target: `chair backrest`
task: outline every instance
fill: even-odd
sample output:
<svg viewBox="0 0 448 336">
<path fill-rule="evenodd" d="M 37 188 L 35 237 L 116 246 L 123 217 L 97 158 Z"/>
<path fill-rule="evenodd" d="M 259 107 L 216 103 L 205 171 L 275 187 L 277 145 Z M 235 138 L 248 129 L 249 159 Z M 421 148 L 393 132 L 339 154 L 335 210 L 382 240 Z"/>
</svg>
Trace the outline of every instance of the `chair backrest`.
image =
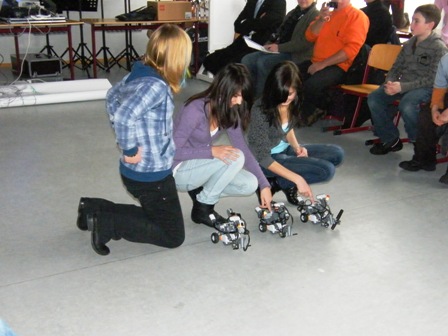
<svg viewBox="0 0 448 336">
<path fill-rule="evenodd" d="M 401 50 L 401 46 L 392 44 L 377 44 L 372 47 L 370 51 L 369 56 L 362 80 L 362 84 L 368 84 L 369 80 L 370 73 L 372 68 L 378 69 L 383 71 L 383 73 L 389 71 L 394 63 L 398 55 Z"/>
<path fill-rule="evenodd" d="M 386 71 L 389 71 L 394 63 L 398 55 L 401 50 L 401 46 L 392 44 L 377 44 L 372 47 L 370 52 L 367 64 L 371 67 Z"/>
</svg>

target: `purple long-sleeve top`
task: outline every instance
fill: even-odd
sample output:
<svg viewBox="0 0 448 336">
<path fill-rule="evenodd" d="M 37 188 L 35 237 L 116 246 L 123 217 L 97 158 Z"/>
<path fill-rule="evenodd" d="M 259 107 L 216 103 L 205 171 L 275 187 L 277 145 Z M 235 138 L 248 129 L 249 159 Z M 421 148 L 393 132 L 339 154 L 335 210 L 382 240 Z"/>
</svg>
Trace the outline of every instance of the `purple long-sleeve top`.
<svg viewBox="0 0 448 336">
<path fill-rule="evenodd" d="M 212 151 L 213 141 L 216 139 L 225 131 L 233 147 L 237 148 L 243 152 L 245 156 L 245 163 L 244 168 L 256 176 L 260 190 L 270 186 L 259 165 L 249 148 L 240 125 L 235 128 L 232 127 L 225 130 L 219 129 L 217 133 L 211 136 L 208 115 L 206 108 L 205 99 L 197 99 L 182 108 L 176 116 L 174 120 L 174 140 L 176 148 L 173 165 L 173 168 L 184 161 L 194 159 L 213 159 Z"/>
</svg>

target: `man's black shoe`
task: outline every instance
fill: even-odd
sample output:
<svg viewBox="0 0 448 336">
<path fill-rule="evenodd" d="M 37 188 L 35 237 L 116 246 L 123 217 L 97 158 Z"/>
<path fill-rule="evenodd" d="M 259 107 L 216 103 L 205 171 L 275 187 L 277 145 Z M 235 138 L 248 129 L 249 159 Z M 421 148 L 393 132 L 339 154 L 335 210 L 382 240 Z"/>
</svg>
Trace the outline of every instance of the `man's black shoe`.
<svg viewBox="0 0 448 336">
<path fill-rule="evenodd" d="M 444 183 L 442 184 L 447 184 L 448 186 L 448 170 L 439 180 L 439 182 Z"/>
<path fill-rule="evenodd" d="M 414 160 L 407 161 L 403 161 L 399 163 L 399 167 L 407 171 L 417 171 L 421 170 L 430 171 L 434 171 L 436 168 L 436 164 L 434 163 L 425 164 L 421 163 L 420 162 L 413 159 Z"/>
<path fill-rule="evenodd" d="M 93 224 L 91 238 L 91 245 L 93 249 L 97 254 L 102 255 L 104 256 L 109 254 L 110 252 L 109 248 L 102 242 L 100 240 L 100 227 L 99 227 L 96 215 L 92 215 L 92 222 Z M 89 217 L 88 220 L 90 219 Z"/>
<path fill-rule="evenodd" d="M 395 152 L 399 151 L 403 148 L 403 144 L 399 138 L 397 138 L 397 139 L 388 143 L 378 143 L 373 145 L 370 149 L 370 153 L 376 155 L 384 155 L 390 152 Z"/>
</svg>

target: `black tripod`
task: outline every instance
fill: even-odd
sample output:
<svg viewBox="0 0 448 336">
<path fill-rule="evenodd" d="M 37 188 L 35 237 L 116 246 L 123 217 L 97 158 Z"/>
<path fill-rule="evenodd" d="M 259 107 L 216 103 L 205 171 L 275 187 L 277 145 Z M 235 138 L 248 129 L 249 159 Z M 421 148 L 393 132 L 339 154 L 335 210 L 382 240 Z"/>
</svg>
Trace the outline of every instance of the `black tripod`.
<svg viewBox="0 0 448 336">
<path fill-rule="evenodd" d="M 81 64 L 80 70 L 86 70 L 89 78 L 90 78 L 89 68 L 93 61 L 92 60 L 93 55 L 84 40 L 83 25 L 80 25 L 80 42 L 77 48 L 74 52 L 74 60 L 75 64 L 80 60 Z M 79 19 L 82 23 L 82 10 L 83 12 L 82 0 L 78 0 L 78 7 Z M 95 5 L 95 11 L 96 9 L 96 3 Z M 88 58 L 86 55 L 87 52 Z"/>
<path fill-rule="evenodd" d="M 122 67 L 119 62 L 124 58 L 126 59 L 126 69 L 130 71 L 132 61 L 140 58 L 138 53 L 133 46 L 132 41 L 132 30 L 125 30 L 125 41 L 126 45 L 124 49 L 119 53 L 117 55 L 113 61 L 105 71 L 108 71 L 116 64 Z M 130 0 L 124 0 L 125 14 L 130 13 Z"/>
<path fill-rule="evenodd" d="M 76 50 L 73 51 L 73 61 L 78 69 L 85 70 L 89 78 L 91 77 L 89 71 L 90 66 L 93 62 L 93 55 L 84 40 L 83 25 L 80 25 L 80 42 Z M 67 3 L 64 8 L 67 12 L 67 19 L 69 19 L 69 11 L 78 11 L 79 15 L 79 21 L 82 21 L 82 11 L 97 11 L 97 0 L 77 0 L 77 4 L 75 3 Z M 61 56 L 61 58 L 68 52 L 68 48 Z M 81 63 L 81 67 L 76 65 L 77 61 Z"/>
<path fill-rule="evenodd" d="M 110 50 L 106 45 L 106 35 L 105 30 L 102 30 L 102 46 L 98 51 L 96 55 L 97 61 L 98 59 L 98 54 L 99 56 L 102 52 L 103 54 L 103 61 L 102 65 L 100 62 L 97 63 L 100 68 L 109 72 L 110 68 L 109 63 L 109 57 L 113 64 L 117 63 L 120 67 L 121 66 L 117 61 L 116 57 L 112 54 Z M 104 19 L 104 7 L 103 0 L 100 0 L 101 8 L 101 18 Z"/>
</svg>

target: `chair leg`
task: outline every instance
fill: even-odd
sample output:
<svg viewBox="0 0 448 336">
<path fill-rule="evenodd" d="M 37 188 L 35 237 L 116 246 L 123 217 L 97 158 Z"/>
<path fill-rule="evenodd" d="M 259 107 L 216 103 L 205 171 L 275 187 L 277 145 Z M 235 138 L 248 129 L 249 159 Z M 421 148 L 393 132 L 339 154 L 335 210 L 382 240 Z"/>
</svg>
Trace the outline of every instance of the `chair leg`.
<svg viewBox="0 0 448 336">
<path fill-rule="evenodd" d="M 328 127 L 323 131 L 330 131 L 332 130 L 334 135 L 339 135 L 353 133 L 372 129 L 372 126 L 356 126 L 361 109 L 364 97 L 360 96 L 361 97 L 358 97 L 354 113 L 351 120 L 350 125 L 349 127 L 345 128 L 341 125 L 329 127 Z M 346 120 L 344 118 L 343 123 L 344 124 Z"/>
</svg>

